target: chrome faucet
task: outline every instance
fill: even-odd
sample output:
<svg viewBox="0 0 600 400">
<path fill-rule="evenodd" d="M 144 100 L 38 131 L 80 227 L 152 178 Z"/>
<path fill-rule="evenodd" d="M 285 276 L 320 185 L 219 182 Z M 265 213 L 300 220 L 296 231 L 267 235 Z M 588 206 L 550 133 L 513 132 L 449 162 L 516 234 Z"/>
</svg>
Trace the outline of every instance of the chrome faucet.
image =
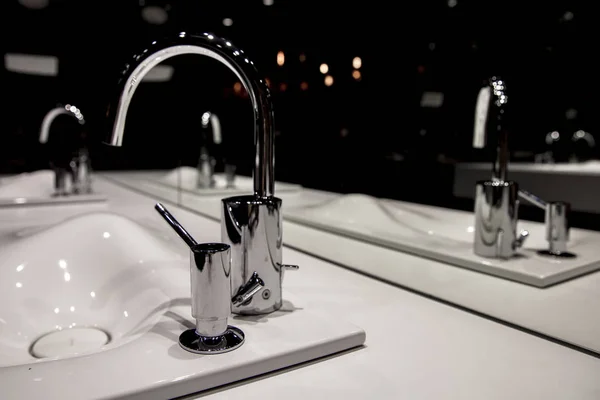
<svg viewBox="0 0 600 400">
<path fill-rule="evenodd" d="M 202 116 L 201 121 L 203 130 L 205 133 L 210 125 L 213 134 L 209 136 L 204 134 L 198 165 L 198 171 L 197 188 L 212 188 L 215 186 L 214 169 L 216 162 L 215 158 L 210 153 L 207 141 L 212 140 L 212 145 L 217 145 L 221 143 L 221 128 L 219 119 L 216 114 L 209 112 L 205 112 Z"/>
<path fill-rule="evenodd" d="M 284 269 L 296 269 L 296 266 L 287 266 L 282 263 L 282 235 L 281 200 L 274 196 L 274 132 L 271 94 L 265 81 L 246 54 L 227 40 L 208 33 L 197 35 L 183 32 L 160 41 L 155 41 L 132 60 L 122 73 L 116 102 L 108 106 L 107 116 L 113 127 L 108 143 L 115 146 L 122 146 L 127 111 L 134 93 L 145 75 L 157 64 L 169 58 L 184 54 L 195 54 L 207 56 L 224 64 L 239 78 L 250 98 L 254 114 L 254 137 L 255 147 L 253 179 L 254 183 L 254 194 L 222 199 L 222 241 L 231 247 L 231 265 L 232 287 L 239 287 L 250 279 L 256 271 L 265 283 L 262 293 L 240 304 L 234 304 L 232 311 L 239 314 L 263 314 L 278 310 L 282 304 L 282 282 Z"/>
<path fill-rule="evenodd" d="M 506 108 L 508 100 L 505 81 L 494 76 L 480 91 L 477 99 L 473 147 L 484 148 L 488 133 L 494 132 L 498 135 L 498 139 L 491 180 L 481 181 L 476 184 L 475 209 L 475 229 L 474 252 L 482 257 L 511 258 L 528 237 L 530 232 L 524 230 L 517 234 L 517 230 L 519 199 L 523 199 L 545 211 L 546 238 L 549 243 L 549 249 L 541 253 L 555 256 L 570 255 L 566 251 L 569 227 L 568 215 L 570 208 L 569 204 L 564 202 L 547 202 L 534 195 L 519 188 L 517 182 L 507 181 L 508 159 L 508 131 L 505 126 Z"/>
<path fill-rule="evenodd" d="M 80 184 L 82 178 L 86 185 L 86 192 L 91 191 L 91 183 L 89 163 L 89 156 L 86 149 L 80 149 L 78 155 L 71 155 L 71 159 L 66 162 L 59 161 L 52 163 L 55 175 L 55 195 L 65 195 L 69 194 L 66 183 L 67 176 L 71 176 L 72 188 L 72 192 L 77 194 L 80 190 Z M 71 116 L 81 125 L 85 125 L 85 119 L 79 108 L 73 105 L 68 104 L 65 106 L 59 106 L 52 109 L 44 116 L 40 130 L 39 142 L 43 144 L 47 143 L 51 126 L 56 117 L 60 115 L 67 115 Z M 85 170 L 79 170 L 80 161 L 84 161 L 86 167 Z M 85 154 L 85 160 L 81 159 L 81 154 Z"/>
<path fill-rule="evenodd" d="M 514 255 L 517 248 L 521 247 L 529 232 L 524 231 L 517 235 L 518 208 L 519 204 L 518 195 L 519 190 L 517 182 L 507 181 L 508 147 L 508 131 L 505 126 L 506 108 L 508 101 L 505 82 L 497 77 L 492 77 L 487 84 L 481 88 L 477 99 L 473 143 L 474 148 L 483 148 L 488 140 L 488 136 L 493 132 L 497 135 L 496 153 L 492 167 L 492 175 L 491 180 L 477 182 L 475 200 L 475 227 L 474 252 L 478 255 L 485 257 L 508 258 Z"/>
</svg>

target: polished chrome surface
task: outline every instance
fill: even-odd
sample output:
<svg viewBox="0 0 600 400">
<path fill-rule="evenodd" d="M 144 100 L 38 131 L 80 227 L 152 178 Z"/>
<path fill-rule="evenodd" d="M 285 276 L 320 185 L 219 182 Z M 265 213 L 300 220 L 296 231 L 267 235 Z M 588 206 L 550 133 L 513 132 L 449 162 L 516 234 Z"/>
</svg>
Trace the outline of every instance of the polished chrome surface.
<svg viewBox="0 0 600 400">
<path fill-rule="evenodd" d="M 518 191 L 518 195 L 521 199 L 525 200 L 531 204 L 536 206 L 541 209 L 545 210 L 547 206 L 547 202 L 539 197 L 527 191 L 521 189 L 521 190 Z"/>
<path fill-rule="evenodd" d="M 91 183 L 89 159 L 89 154 L 81 168 L 86 168 L 83 170 L 79 170 L 80 161 L 79 156 L 75 156 L 67 165 L 53 165 L 53 169 L 55 174 L 54 183 L 55 191 L 54 196 L 65 196 L 69 194 L 67 187 L 67 176 L 70 176 L 74 193 L 84 192 L 88 193 L 91 192 Z M 80 109 L 73 105 L 68 104 L 65 106 L 59 106 L 52 109 L 45 115 L 40 129 L 39 142 L 43 144 L 47 143 L 49 138 L 50 128 L 57 116 L 64 115 L 70 115 L 81 125 L 85 125 L 85 119 Z M 82 177 L 84 186 L 82 189 L 80 179 L 81 173 L 84 173 Z"/>
<path fill-rule="evenodd" d="M 519 197 L 545 211 L 545 221 L 546 239 L 549 244 L 549 249 L 545 252 L 549 255 L 560 255 L 567 252 L 567 243 L 569 239 L 569 222 L 570 204 L 565 202 L 547 202 L 535 195 L 529 192 L 523 190 L 519 190 Z"/>
<path fill-rule="evenodd" d="M 179 340 L 182 348 L 199 354 L 216 354 L 232 350 L 242 344 L 244 336 L 243 332 L 237 328 L 228 326 L 228 320 L 233 306 L 251 303 L 254 296 L 264 288 L 264 283 L 257 272 L 253 272 L 247 281 L 235 286 L 235 294 L 231 298 L 232 288 L 231 261 L 231 246 L 224 243 L 204 243 L 198 244 L 195 240 L 165 207 L 160 203 L 156 203 L 155 209 L 185 242 L 190 247 L 191 313 L 196 320 L 196 328 L 182 333 Z"/>
<path fill-rule="evenodd" d="M 232 311 L 239 314 L 263 314 L 278 310 L 282 303 L 282 276 L 284 269 L 282 265 L 282 258 L 281 199 L 273 197 L 263 198 L 249 195 L 226 198 L 222 200 L 222 216 L 221 220 L 222 234 L 222 241 L 230 245 L 232 253 L 232 288 L 238 288 L 247 282 L 254 272 L 258 273 L 263 280 L 265 287 L 261 296 L 256 296 L 249 301 L 242 304 L 234 304 Z M 233 292 L 231 296 L 236 296 L 237 292 Z"/>
<path fill-rule="evenodd" d="M 229 294 L 231 290 L 230 274 L 231 270 L 230 254 L 230 246 L 222 243 L 202 243 L 191 247 L 190 267 L 191 279 L 192 316 L 196 319 L 196 331 L 200 336 L 215 337 L 223 334 L 228 326 L 227 322 L 231 312 L 231 300 Z"/>
<path fill-rule="evenodd" d="M 206 188 L 211 188 L 215 187 L 216 183 L 214 176 L 214 168 L 217 161 L 210 155 L 207 147 L 203 146 L 201 149 L 200 154 L 197 170 L 198 170 L 196 186 L 201 189 Z"/>
<path fill-rule="evenodd" d="M 209 147 L 209 142 L 212 143 L 213 147 L 221 143 L 221 128 L 220 121 L 217 115 L 207 111 L 202 116 L 201 120 L 203 132 L 203 140 L 198 165 L 198 169 L 197 188 L 214 188 L 216 183 L 214 176 L 214 169 L 216 162 L 215 158 L 210 154 Z M 207 135 L 206 132 L 209 127 L 211 128 L 211 135 Z"/>
<path fill-rule="evenodd" d="M 87 148 L 84 147 L 79 149 L 77 156 L 71 161 L 74 163 L 74 169 L 76 174 L 76 178 L 74 182 L 74 187 L 73 189 L 74 193 L 92 193 L 92 169 L 90 156 Z"/>
<path fill-rule="evenodd" d="M 497 137 L 496 152 L 492 168 L 492 179 L 503 181 L 507 180 L 508 151 L 508 132 L 505 121 L 508 98 L 505 81 L 495 76 L 490 78 L 488 83 L 481 88 L 478 99 L 473 146 L 477 148 L 483 148 L 493 135 Z M 482 129 L 477 129 L 479 124 Z M 482 102 L 486 104 L 478 104 Z"/>
<path fill-rule="evenodd" d="M 256 294 L 264 288 L 264 282 L 255 271 L 248 281 L 238 289 L 236 293 L 232 299 L 232 305 L 237 306 L 243 304 L 247 302 Z"/>
<path fill-rule="evenodd" d="M 190 248 L 199 244 L 196 241 L 187 231 L 166 208 L 163 204 L 157 203 L 155 206 L 155 210 L 159 213 L 180 237 Z"/>
<path fill-rule="evenodd" d="M 250 98 L 253 107 L 255 124 L 254 133 L 255 147 L 254 170 L 253 174 L 255 195 L 262 198 L 274 195 L 274 138 L 273 115 L 271 95 L 265 81 L 246 54 L 227 40 L 208 33 L 197 35 L 182 32 L 177 35 L 159 41 L 155 41 L 135 57 L 126 67 L 120 80 L 117 101 L 108 107 L 107 116 L 113 127 L 108 143 L 117 146 L 122 145 L 127 111 L 133 95 L 142 79 L 154 66 L 167 59 L 181 54 L 197 54 L 207 56 L 222 63 L 234 72 L 244 86 Z"/>
<path fill-rule="evenodd" d="M 78 123 L 82 125 L 86 123 L 83 115 L 80 109 L 75 106 L 67 104 L 65 107 L 60 106 L 50 110 L 45 116 L 42 122 L 40 130 L 39 143 L 47 143 L 49 136 L 49 131 L 54 119 L 60 115 L 70 115 L 78 121 Z"/>
<path fill-rule="evenodd" d="M 476 186 L 475 209 L 475 227 L 474 250 L 475 254 L 485 257 L 508 258 L 514 255 L 516 249 L 521 246 L 529 233 L 525 231 L 517 235 L 516 227 L 518 219 L 518 185 L 514 182 L 506 182 L 495 180 L 478 182 Z"/>
<path fill-rule="evenodd" d="M 567 252 L 567 244 L 569 237 L 569 220 L 570 204 L 563 202 L 551 202 L 547 204 L 545 212 L 546 238 L 549 243 L 549 252 L 556 255 Z"/>
<path fill-rule="evenodd" d="M 240 347 L 245 342 L 245 335 L 242 330 L 233 326 L 228 326 L 224 333 L 216 337 L 207 337 L 199 335 L 195 329 L 189 329 L 183 332 L 179 337 L 179 344 L 183 349 L 193 353 L 205 355 L 220 354 L 234 350 Z"/>
<path fill-rule="evenodd" d="M 485 257 L 508 258 L 513 256 L 517 248 L 522 246 L 529 233 L 524 231 L 517 235 L 516 229 L 518 218 L 518 183 L 507 181 L 508 169 L 508 132 L 505 122 L 508 99 L 506 84 L 501 78 L 494 76 L 489 81 L 480 91 L 477 103 L 473 146 L 481 149 L 489 140 L 490 136 L 494 135 L 497 139 L 495 155 L 492 170 L 491 180 L 478 182 L 476 186 L 475 207 L 475 229 L 474 250 L 475 254 Z"/>
</svg>

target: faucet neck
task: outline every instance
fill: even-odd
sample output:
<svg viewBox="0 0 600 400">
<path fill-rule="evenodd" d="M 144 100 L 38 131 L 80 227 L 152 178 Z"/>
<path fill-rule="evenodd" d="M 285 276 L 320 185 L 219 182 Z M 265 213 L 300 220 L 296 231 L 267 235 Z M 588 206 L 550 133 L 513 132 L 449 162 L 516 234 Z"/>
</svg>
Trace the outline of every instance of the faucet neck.
<svg viewBox="0 0 600 400">
<path fill-rule="evenodd" d="M 479 95 L 477 100 L 473 142 L 473 147 L 478 148 L 484 148 L 491 135 L 497 137 L 497 142 L 495 154 L 492 166 L 492 180 L 497 181 L 507 181 L 507 169 L 509 156 L 508 141 L 508 131 L 506 125 L 506 111 L 508 99 L 506 92 L 506 84 L 501 78 L 494 76 L 480 89 Z"/>
<path fill-rule="evenodd" d="M 195 35 L 182 32 L 177 35 L 154 42 L 140 53 L 134 57 L 123 72 L 119 83 L 117 100 L 108 107 L 107 116 L 112 125 L 112 131 L 107 143 L 119 147 L 122 143 L 126 116 L 129 104 L 135 91 L 145 75 L 157 64 L 169 58 L 184 54 L 195 54 L 207 56 L 220 62 L 226 66 L 238 77 L 248 93 L 253 108 L 255 124 L 254 131 L 255 152 L 254 165 L 254 192 L 257 197 L 270 197 L 274 195 L 274 119 L 271 96 L 265 80 L 258 72 L 253 63 L 243 51 L 239 49 L 227 40 L 208 33 Z"/>
<path fill-rule="evenodd" d="M 50 128 L 54 120 L 60 115 L 70 115 L 77 120 L 80 125 L 85 125 L 85 120 L 80 110 L 76 107 L 69 104 L 65 106 L 59 106 L 52 109 L 46 114 L 42 122 L 40 130 L 39 143 L 47 143 L 49 136 Z"/>
</svg>

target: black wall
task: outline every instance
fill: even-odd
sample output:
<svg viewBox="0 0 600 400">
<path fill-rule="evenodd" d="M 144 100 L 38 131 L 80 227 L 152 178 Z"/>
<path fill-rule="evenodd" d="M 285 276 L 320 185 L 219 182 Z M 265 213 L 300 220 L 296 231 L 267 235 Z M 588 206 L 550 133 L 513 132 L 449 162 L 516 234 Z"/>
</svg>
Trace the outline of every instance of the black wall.
<svg viewBox="0 0 600 400">
<path fill-rule="evenodd" d="M 226 154 L 241 159 L 240 171 L 251 172 L 252 116 L 248 99 L 234 92 L 235 76 L 216 62 L 200 57 L 184 56 L 167 61 L 176 68 L 172 80 L 166 83 L 146 83 L 138 90 L 130 110 L 124 147 L 116 150 L 100 144 L 106 130 L 103 117 L 117 78 L 127 59 L 152 39 L 176 31 L 211 32 L 227 37 L 252 56 L 261 71 L 269 78 L 274 95 L 277 131 L 277 178 L 331 191 L 361 191 L 376 195 L 448 205 L 452 203 L 452 164 L 457 161 L 485 159 L 484 152 L 476 152 L 470 148 L 475 97 L 482 81 L 495 73 L 507 80 L 511 110 L 513 159 L 532 160 L 534 154 L 544 151 L 544 136 L 555 129 L 569 136 L 577 129 L 598 133 L 598 101 L 596 17 L 593 2 L 567 1 L 548 3 L 449 0 L 405 2 L 277 1 L 266 7 L 261 0 L 221 1 L 99 1 L 49 0 L 49 6 L 40 10 L 28 9 L 15 0 L 5 0 L 0 6 L 3 52 L 56 55 L 59 59 L 59 76 L 43 77 L 1 71 L 3 105 L 0 153 L 0 173 L 19 172 L 46 167 L 49 151 L 37 143 L 39 126 L 46 111 L 58 103 L 74 103 L 85 113 L 95 169 L 163 169 L 196 162 L 200 144 L 200 114 L 209 109 L 221 117 Z M 164 25 L 151 25 L 141 17 L 142 7 L 155 5 L 167 9 L 168 19 Z M 442 92 L 445 98 L 440 108 L 421 107 L 423 92 Z M 326 88 L 318 65 L 328 63 L 335 84 Z M 352 58 L 362 57 L 361 81 L 352 78 Z M 281 50 L 287 58 L 282 68 L 276 64 L 276 53 Z M 233 26 L 223 26 L 223 18 L 232 18 Z M 308 84 L 308 90 L 300 90 L 302 81 Z"/>
</svg>

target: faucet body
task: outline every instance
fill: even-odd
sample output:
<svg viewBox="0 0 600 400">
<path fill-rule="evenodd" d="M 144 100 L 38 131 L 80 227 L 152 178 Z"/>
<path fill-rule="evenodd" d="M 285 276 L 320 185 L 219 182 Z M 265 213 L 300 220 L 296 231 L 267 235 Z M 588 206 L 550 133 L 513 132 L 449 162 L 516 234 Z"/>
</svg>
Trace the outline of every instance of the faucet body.
<svg viewBox="0 0 600 400">
<path fill-rule="evenodd" d="M 122 145 L 127 110 L 137 87 L 147 72 L 157 64 L 171 57 L 184 54 L 195 54 L 207 56 L 224 64 L 238 77 L 248 93 L 253 108 L 255 125 L 254 130 L 255 153 L 254 158 L 254 193 L 242 198 L 223 199 L 228 211 L 222 213 L 222 242 L 233 247 L 231 270 L 233 282 L 242 282 L 254 272 L 258 273 L 263 280 L 265 289 L 262 294 L 234 307 L 233 312 L 245 314 L 263 314 L 278 310 L 282 303 L 281 282 L 284 268 L 281 260 L 282 236 L 282 229 L 280 213 L 281 200 L 274 196 L 274 131 L 271 95 L 266 82 L 258 72 L 253 63 L 243 51 L 233 46 L 231 42 L 208 33 L 193 35 L 182 32 L 176 36 L 153 42 L 128 64 L 119 83 L 117 102 L 109 106 L 107 116 L 113 124 L 113 131 L 107 143 L 117 146 Z"/>
<path fill-rule="evenodd" d="M 67 177 L 71 178 L 72 187 L 70 192 L 77 193 L 82 191 L 87 192 L 91 192 L 91 180 L 90 173 L 91 167 L 89 158 L 89 154 L 86 148 L 80 148 L 75 155 L 69 149 L 69 160 L 57 160 L 51 163 L 55 174 L 55 180 L 54 185 L 55 191 L 55 195 L 68 195 L 69 191 L 67 188 Z M 59 106 L 52 109 L 46 114 L 42 122 L 39 139 L 40 143 L 44 144 L 48 142 L 51 125 L 58 116 L 63 115 L 67 115 L 71 116 L 81 125 L 85 125 L 85 120 L 82 113 L 76 106 L 67 104 L 66 106 Z M 81 186 L 83 184 L 83 191 Z"/>
</svg>

